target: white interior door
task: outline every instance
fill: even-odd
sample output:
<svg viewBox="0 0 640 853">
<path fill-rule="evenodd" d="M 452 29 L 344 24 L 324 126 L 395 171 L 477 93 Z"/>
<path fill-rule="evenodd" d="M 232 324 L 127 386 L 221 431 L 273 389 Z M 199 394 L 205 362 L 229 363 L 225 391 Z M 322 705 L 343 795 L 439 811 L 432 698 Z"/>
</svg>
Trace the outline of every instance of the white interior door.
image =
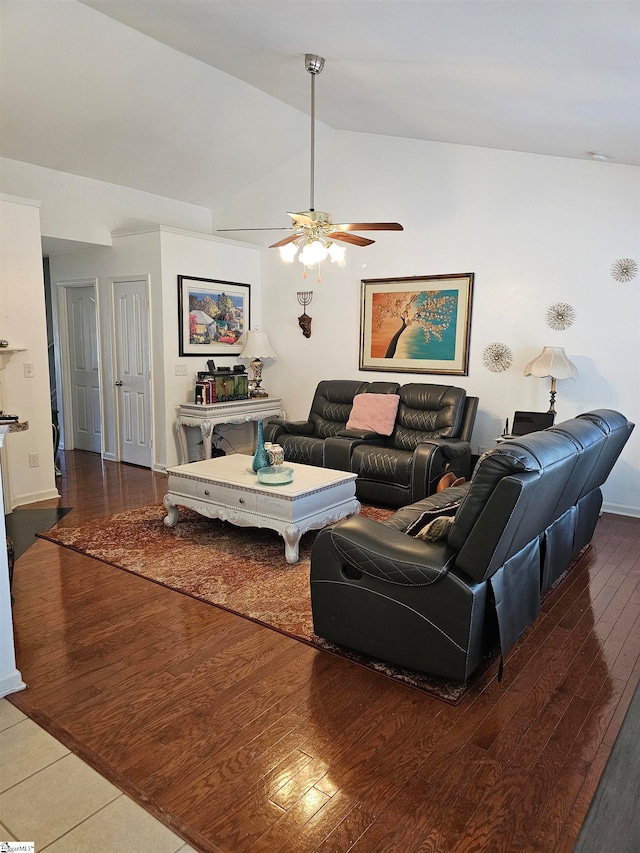
<svg viewBox="0 0 640 853">
<path fill-rule="evenodd" d="M 115 346 L 116 363 L 115 368 L 115 382 L 117 390 L 119 453 L 121 461 L 152 468 L 152 430 L 148 282 L 144 280 L 113 281 L 114 295 Z"/>
<path fill-rule="evenodd" d="M 67 314 L 69 353 L 73 446 L 78 449 L 97 453 L 101 452 L 102 437 L 101 432 L 101 414 L 96 304 L 95 288 L 92 284 L 86 286 L 66 288 Z"/>
</svg>

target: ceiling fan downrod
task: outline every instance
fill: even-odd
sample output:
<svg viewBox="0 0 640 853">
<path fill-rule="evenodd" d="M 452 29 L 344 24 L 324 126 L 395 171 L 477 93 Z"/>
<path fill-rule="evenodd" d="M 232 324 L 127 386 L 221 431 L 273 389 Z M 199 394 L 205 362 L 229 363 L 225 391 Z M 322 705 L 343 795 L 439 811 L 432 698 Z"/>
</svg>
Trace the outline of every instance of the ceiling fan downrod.
<svg viewBox="0 0 640 853">
<path fill-rule="evenodd" d="M 312 54 L 305 54 L 305 67 L 307 71 L 311 76 L 311 128 L 310 159 L 310 211 L 314 211 L 314 183 L 315 161 L 315 78 L 323 69 L 325 61 L 323 57 Z"/>
</svg>

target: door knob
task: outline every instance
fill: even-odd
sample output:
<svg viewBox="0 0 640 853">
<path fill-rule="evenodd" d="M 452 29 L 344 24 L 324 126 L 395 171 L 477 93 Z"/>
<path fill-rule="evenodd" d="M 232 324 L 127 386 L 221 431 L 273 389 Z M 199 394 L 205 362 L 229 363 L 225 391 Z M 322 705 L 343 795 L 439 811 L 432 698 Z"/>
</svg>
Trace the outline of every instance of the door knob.
<svg viewBox="0 0 640 853">
<path fill-rule="evenodd" d="M 120 380 L 118 380 L 115 382 L 115 386 L 122 386 L 123 384 L 124 383 Z"/>
</svg>

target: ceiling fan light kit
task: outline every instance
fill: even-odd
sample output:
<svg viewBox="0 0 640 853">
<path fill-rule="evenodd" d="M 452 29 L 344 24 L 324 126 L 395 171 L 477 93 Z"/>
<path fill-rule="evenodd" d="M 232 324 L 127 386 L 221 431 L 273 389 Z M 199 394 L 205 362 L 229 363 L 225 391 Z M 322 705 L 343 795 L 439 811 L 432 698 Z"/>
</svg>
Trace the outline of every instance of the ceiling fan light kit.
<svg viewBox="0 0 640 853">
<path fill-rule="evenodd" d="M 317 266 L 327 258 L 339 267 L 345 267 L 345 246 L 337 245 L 335 241 L 363 247 L 370 245 L 375 241 L 350 232 L 362 230 L 378 230 L 403 231 L 403 226 L 396 222 L 345 223 L 334 224 L 329 213 L 314 210 L 315 157 L 315 77 L 322 72 L 325 61 L 323 57 L 313 54 L 305 54 L 305 68 L 311 76 L 311 131 L 310 154 L 310 201 L 309 210 L 296 213 L 287 213 L 293 221 L 293 233 L 269 246 L 269 248 L 278 248 L 283 262 L 292 263 L 297 257 L 304 267 L 304 277 L 306 277 L 306 269 Z M 247 230 L 284 230 L 282 229 L 219 229 L 224 231 Z M 320 277 L 318 268 L 318 283 Z"/>
</svg>

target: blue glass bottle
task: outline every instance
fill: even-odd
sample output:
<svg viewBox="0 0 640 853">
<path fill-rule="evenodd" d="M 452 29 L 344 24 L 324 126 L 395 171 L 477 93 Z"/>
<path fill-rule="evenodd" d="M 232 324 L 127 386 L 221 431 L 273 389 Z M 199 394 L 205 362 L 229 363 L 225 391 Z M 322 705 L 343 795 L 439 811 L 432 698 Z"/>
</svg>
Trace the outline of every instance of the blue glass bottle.
<svg viewBox="0 0 640 853">
<path fill-rule="evenodd" d="M 269 459 L 264 445 L 263 424 L 261 420 L 258 420 L 257 444 L 252 463 L 252 467 L 255 472 L 262 468 L 270 466 Z"/>
</svg>

